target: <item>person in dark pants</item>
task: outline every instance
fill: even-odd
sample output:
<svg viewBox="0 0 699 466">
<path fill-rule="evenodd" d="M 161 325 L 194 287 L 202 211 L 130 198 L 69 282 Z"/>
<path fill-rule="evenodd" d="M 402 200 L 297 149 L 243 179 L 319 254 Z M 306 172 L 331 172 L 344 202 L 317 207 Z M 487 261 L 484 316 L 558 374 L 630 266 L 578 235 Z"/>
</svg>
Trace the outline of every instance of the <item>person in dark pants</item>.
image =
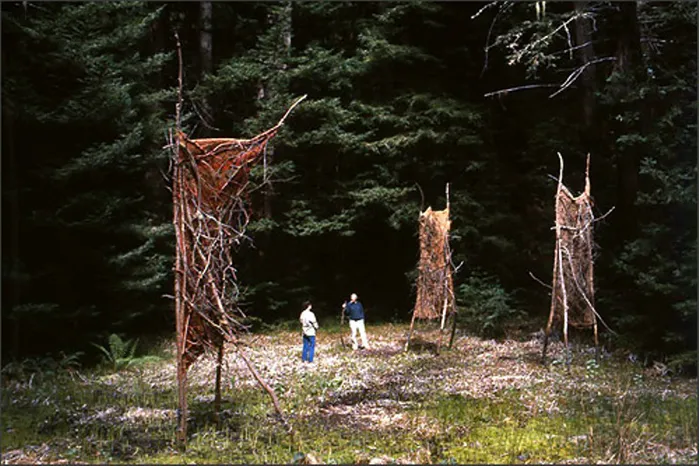
<svg viewBox="0 0 699 466">
<path fill-rule="evenodd" d="M 311 310 L 313 305 L 308 301 L 304 303 L 304 310 L 300 316 L 300 320 L 302 327 L 303 338 L 302 361 L 313 362 L 316 336 L 316 331 L 319 327 L 315 315 Z"/>
</svg>

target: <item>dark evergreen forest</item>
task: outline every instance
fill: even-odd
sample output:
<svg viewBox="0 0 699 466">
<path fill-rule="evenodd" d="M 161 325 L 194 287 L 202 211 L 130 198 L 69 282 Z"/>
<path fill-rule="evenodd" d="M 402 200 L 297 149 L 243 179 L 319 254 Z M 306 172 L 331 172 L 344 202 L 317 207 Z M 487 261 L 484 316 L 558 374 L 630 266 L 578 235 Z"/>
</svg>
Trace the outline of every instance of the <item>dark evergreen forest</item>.
<svg viewBox="0 0 699 466">
<path fill-rule="evenodd" d="M 174 126 L 178 68 L 174 32 L 181 37 L 184 59 L 184 128 L 191 137 L 251 137 L 275 124 L 295 98 L 307 94 L 268 149 L 265 164 L 253 172 L 256 188 L 250 198 L 249 240 L 235 254 L 245 310 L 255 327 L 298 317 L 303 300 L 311 299 L 320 321 L 339 319 L 341 302 L 356 291 L 367 308 L 367 322 L 408 321 L 414 300 L 420 208 L 444 208 L 446 183 L 450 183 L 453 260 L 462 266 L 455 277 L 460 327 L 484 336 L 500 337 L 508 326 L 544 327 L 550 307 L 550 292 L 530 275 L 550 284 L 554 246 L 553 214 L 559 151 L 565 160 L 564 183 L 577 193 L 583 190 L 586 154 L 591 153 L 591 180 L 596 216 L 615 210 L 595 225 L 597 310 L 618 336 L 601 327 L 604 343 L 680 366 L 695 365 L 697 341 L 697 2 L 520 2 L 176 2 L 2 3 L 2 360 L 62 352 L 98 353 L 90 342 L 104 342 L 111 333 L 143 338 L 174 333 L 173 276 L 174 238 L 166 131 Z"/>
</svg>

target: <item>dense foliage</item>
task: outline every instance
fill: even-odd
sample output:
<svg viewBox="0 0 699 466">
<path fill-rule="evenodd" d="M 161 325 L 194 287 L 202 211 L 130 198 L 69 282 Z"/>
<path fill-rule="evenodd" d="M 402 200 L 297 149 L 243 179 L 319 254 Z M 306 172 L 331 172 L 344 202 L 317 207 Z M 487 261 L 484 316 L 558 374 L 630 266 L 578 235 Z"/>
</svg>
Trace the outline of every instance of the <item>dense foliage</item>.
<svg viewBox="0 0 699 466">
<path fill-rule="evenodd" d="M 523 313 L 542 326 L 550 309 L 548 292 L 528 275 L 551 279 L 553 203 L 559 151 L 566 160 L 565 183 L 581 191 L 586 153 L 592 153 L 592 189 L 598 217 L 614 206 L 616 210 L 597 225 L 597 307 L 618 336 L 611 341 L 655 358 L 696 359 L 696 298 L 697 4 L 692 2 L 550 2 L 437 3 L 431 2 L 151 3 L 22 3 L 2 4 L 3 350 L 5 357 L 84 349 L 114 333 L 131 336 L 174 329 L 171 299 L 173 240 L 165 133 L 173 123 L 177 70 L 173 32 L 180 32 L 185 60 L 185 127 L 192 136 L 249 137 L 273 125 L 296 96 L 308 94 L 269 149 L 266 164 L 255 171 L 256 189 L 250 201 L 255 218 L 248 231 L 253 240 L 236 254 L 247 313 L 266 322 L 295 317 L 303 299 L 313 298 L 318 316 L 333 320 L 344 297 L 356 290 L 373 320 L 408 319 L 414 297 L 418 210 L 423 207 L 443 208 L 445 183 L 451 183 L 454 262 L 464 264 L 455 278 L 465 326 L 492 334 Z"/>
</svg>

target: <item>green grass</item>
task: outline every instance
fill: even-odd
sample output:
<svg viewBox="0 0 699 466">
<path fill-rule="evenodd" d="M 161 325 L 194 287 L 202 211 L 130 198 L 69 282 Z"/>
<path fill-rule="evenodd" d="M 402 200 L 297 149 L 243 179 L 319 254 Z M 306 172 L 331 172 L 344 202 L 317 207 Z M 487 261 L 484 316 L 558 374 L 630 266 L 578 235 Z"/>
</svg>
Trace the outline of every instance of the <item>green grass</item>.
<svg viewBox="0 0 699 466">
<path fill-rule="evenodd" d="M 560 415 L 530 417 L 519 403 L 519 392 L 515 390 L 505 393 L 495 401 L 457 396 L 450 396 L 438 398 L 429 404 L 428 411 L 444 425 L 452 427 L 452 435 L 446 435 L 439 439 L 440 457 L 460 463 L 516 463 L 525 461 L 536 462 L 556 462 L 575 457 L 576 453 L 571 443 L 566 440 L 576 432 L 574 423 Z"/>
<path fill-rule="evenodd" d="M 368 462 L 372 458 L 415 463 L 556 463 L 565 462 L 658 463 L 697 462 L 697 412 L 696 379 L 660 377 L 615 355 L 595 364 L 582 349 L 575 354 L 569 375 L 561 363 L 544 368 L 535 360 L 540 346 L 534 342 L 495 342 L 462 336 L 453 349 L 436 356 L 429 351 L 436 334 L 421 328 L 413 351 L 402 352 L 407 327 L 393 324 L 368 328 L 374 350 L 355 354 L 340 344 L 341 329 L 331 327 L 320 333 L 316 364 L 301 365 L 299 330 L 292 326 L 264 332 L 249 355 L 275 390 L 296 434 L 292 440 L 275 417 L 268 396 L 250 380 L 248 372 L 236 368 L 234 355 L 230 354 L 224 374 L 222 412 L 217 424 L 213 407 L 212 359 L 203 358 L 190 370 L 188 447 L 180 452 L 174 441 L 177 401 L 170 341 L 149 348 L 159 358 L 115 372 L 106 368 L 78 371 L 73 368 L 38 372 L 34 369 L 6 371 L 3 380 L 1 449 L 7 462 L 67 461 L 89 463 L 111 462 L 148 464 L 219 463 L 289 463 L 300 453 L 309 453 L 322 463 Z M 562 350 L 552 348 L 552 360 L 562 360 Z"/>
</svg>

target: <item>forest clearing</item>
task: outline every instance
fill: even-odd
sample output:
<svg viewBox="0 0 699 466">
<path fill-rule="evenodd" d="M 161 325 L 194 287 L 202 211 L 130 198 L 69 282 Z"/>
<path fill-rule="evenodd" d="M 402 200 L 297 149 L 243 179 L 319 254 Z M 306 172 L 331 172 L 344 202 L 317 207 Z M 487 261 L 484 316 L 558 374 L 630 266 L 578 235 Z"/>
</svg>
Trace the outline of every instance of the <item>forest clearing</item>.
<svg viewBox="0 0 699 466">
<path fill-rule="evenodd" d="M 1 446 L 3 463 L 337 463 L 697 463 L 697 2 L 581 1 L 566 2 L 135 2 L 2 2 L 2 355 Z"/>
<path fill-rule="evenodd" d="M 499 342 L 458 333 L 452 348 L 433 354 L 438 331 L 431 325 L 419 326 L 408 353 L 403 351 L 408 324 L 386 324 L 367 327 L 372 349 L 355 351 L 342 346 L 339 326 L 324 327 L 322 320 L 314 364 L 302 364 L 299 333 L 283 328 L 245 337 L 246 343 L 256 341 L 247 354 L 276 393 L 295 434 L 293 444 L 274 412 L 268 397 L 233 351 L 226 353 L 220 425 L 214 419 L 212 382 L 215 370 L 214 357 L 203 357 L 190 368 L 190 410 L 188 450 L 179 453 L 175 441 L 177 399 L 173 341 L 162 343 L 157 356 L 135 359 L 130 367 L 118 371 L 63 369 L 53 373 L 25 374 L 4 383 L 2 452 L 4 463 L 189 463 L 409 463 L 697 463 L 697 378 L 672 377 L 659 365 L 647 368 L 630 360 L 628 352 L 603 353 L 599 364 L 595 363 L 593 346 L 574 344 L 570 375 L 566 373 L 561 342 L 550 344 L 548 369 L 540 364 L 541 341 L 533 335 L 514 335 Z"/>
</svg>

